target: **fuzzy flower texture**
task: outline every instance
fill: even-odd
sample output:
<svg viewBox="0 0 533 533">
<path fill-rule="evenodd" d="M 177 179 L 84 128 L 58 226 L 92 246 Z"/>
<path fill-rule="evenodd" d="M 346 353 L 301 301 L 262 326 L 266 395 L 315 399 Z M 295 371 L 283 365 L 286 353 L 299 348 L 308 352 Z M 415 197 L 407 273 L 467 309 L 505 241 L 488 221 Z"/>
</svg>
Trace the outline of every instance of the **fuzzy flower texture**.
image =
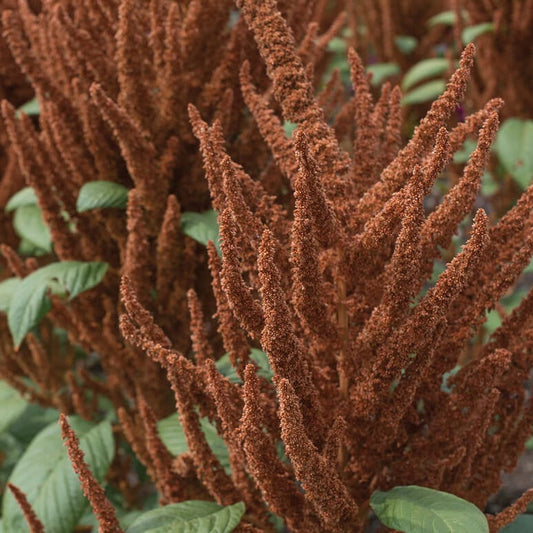
<svg viewBox="0 0 533 533">
<path fill-rule="evenodd" d="M 23 1 L 3 15 L 4 35 L 14 58 L 42 101 L 38 127 L 4 100 L 2 107 L 8 162 L 0 192 L 19 188 L 24 181 L 34 188 L 59 260 L 105 260 L 112 266 L 102 285 L 68 303 L 55 297 L 40 338 L 30 335 L 16 355 L 3 331 L 0 376 L 24 392 L 24 375 L 35 376 L 34 400 L 92 419 L 97 412 L 83 402 L 86 389 L 108 397 L 119 413 L 120 433 L 145 465 L 165 504 L 191 499 L 210 499 L 224 505 L 246 502 L 242 531 L 273 531 L 269 512 L 281 516 L 290 532 L 362 532 L 368 523 L 370 494 L 401 485 L 421 485 L 456 494 L 482 508 L 500 485 L 500 471 L 513 469 L 532 429 L 533 402 L 522 387 L 533 364 L 533 292 L 529 293 L 488 339 L 479 341 L 486 314 L 513 287 L 533 254 L 533 186 L 496 224 L 475 205 L 485 164 L 498 128 L 501 100 L 493 99 L 463 121 L 456 122 L 474 61 L 475 47 L 468 44 L 446 88 L 402 148 L 401 91 L 386 84 L 375 101 L 361 58 L 352 48 L 348 55 L 352 88 L 348 95 L 337 73 L 318 91 L 326 45 L 345 20 L 340 9 L 323 25 L 327 2 L 252 0 L 217 0 L 181 2 L 124 0 L 75 2 L 48 0 L 37 16 Z M 81 186 L 98 178 L 129 186 L 128 211 L 106 210 L 77 214 L 74 203 Z M 103 379 L 54 355 L 49 323 L 66 329 L 71 341 L 99 354 Z M 220 252 L 211 241 L 206 250 L 178 231 L 184 211 L 202 211 L 212 206 L 218 213 Z M 436 207 L 428 208 L 427 196 L 466 139 L 476 137 L 478 142 L 462 174 Z M 156 422 L 177 408 L 190 451 L 173 458 L 158 435 Z M 77 466 L 90 500 L 100 501 L 102 532 L 120 529 L 79 456 Z M 446 253 L 461 222 L 474 214 L 468 240 L 435 281 L 432 267 Z M 214 423 L 229 452 L 230 469 L 223 468 L 200 426 L 203 417 Z M 23 261 L 6 242 L 2 250 L 12 273 L 22 278 L 38 266 L 37 259 Z M 513 519 L 533 497 L 528 492 L 516 505 L 488 519 L 494 532 Z M 252 347 L 265 352 L 274 378 L 266 379 L 250 356 Z M 219 372 L 215 363 L 226 352 L 240 380 L 230 380 Z M 76 439 L 61 419 L 71 455 L 76 459 Z M 290 122 L 297 126 L 289 138 L 283 125 Z M 444 388 L 442 376 L 458 367 Z M 61 212 L 77 223 L 75 234 Z"/>
</svg>

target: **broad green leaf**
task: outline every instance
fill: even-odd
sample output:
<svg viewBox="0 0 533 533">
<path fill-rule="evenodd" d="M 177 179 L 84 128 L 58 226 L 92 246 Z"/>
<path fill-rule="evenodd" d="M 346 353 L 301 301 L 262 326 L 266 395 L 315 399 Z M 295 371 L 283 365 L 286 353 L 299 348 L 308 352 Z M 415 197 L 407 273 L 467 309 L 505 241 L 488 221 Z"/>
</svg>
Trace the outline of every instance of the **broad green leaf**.
<svg viewBox="0 0 533 533">
<path fill-rule="evenodd" d="M 347 45 L 346 40 L 340 37 L 335 37 L 330 40 L 327 46 L 327 51 L 333 53 L 342 55 L 344 57 L 347 49 Z"/>
<path fill-rule="evenodd" d="M 531 182 L 533 177 L 533 120 L 525 120 L 512 118 L 505 121 L 499 131 L 495 143 L 494 148 L 503 167 L 523 189 L 527 188 Z"/>
<path fill-rule="evenodd" d="M 6 430 L 24 411 L 28 405 L 26 400 L 13 388 L 3 381 L 0 380 L 0 434 Z"/>
<path fill-rule="evenodd" d="M 212 502 L 191 500 L 175 504 L 168 505 L 145 513 L 134 522 L 131 526 L 127 528 L 126 533 L 228 533 L 232 532 L 239 523 L 245 511 L 245 504 L 240 502 L 230 506 L 224 507 Z"/>
<path fill-rule="evenodd" d="M 26 446 L 30 444 L 37 434 L 41 432 L 44 428 L 58 420 L 60 414 L 58 410 L 53 408 L 47 408 L 34 404 L 29 403 L 23 413 L 9 426 L 9 431 L 15 438 Z"/>
<path fill-rule="evenodd" d="M 452 494 L 418 486 L 402 486 L 394 488 L 388 492 L 376 491 L 371 495 L 370 504 L 380 521 L 387 527 L 409 533 L 421 532 L 434 533 L 489 533 L 487 518 L 475 505 Z"/>
<path fill-rule="evenodd" d="M 84 184 L 80 189 L 76 205 L 77 212 L 82 212 L 93 209 L 108 208 L 127 208 L 127 199 L 129 190 L 125 186 L 109 181 L 94 181 Z"/>
<path fill-rule="evenodd" d="M 273 376 L 266 353 L 253 347 L 250 352 L 250 357 L 258 366 L 258 375 L 270 381 L 271 381 Z M 216 361 L 216 367 L 220 373 L 234 383 L 242 383 L 235 369 L 232 365 L 229 358 L 229 354 L 225 354 Z"/>
<path fill-rule="evenodd" d="M 399 66 L 395 63 L 375 63 L 377 64 L 370 65 L 366 68 L 366 72 L 372 74 L 372 78 L 371 83 L 374 86 L 380 86 L 388 78 L 399 74 L 400 70 Z"/>
<path fill-rule="evenodd" d="M 59 413 L 56 409 L 46 408 L 33 404 L 26 404 L 25 408 L 21 411 L 16 409 L 16 418 L 9 416 L 9 426 L 0 433 L 0 449 L 2 459 L 0 465 L 0 485 L 5 486 L 13 470 L 29 444 L 39 432 L 52 422 L 58 421 Z M 1 413 L 3 417 L 10 404 L 6 404 L 5 409 L 0 409 Z"/>
<path fill-rule="evenodd" d="M 17 109 L 17 117 L 22 112 L 29 116 L 34 115 L 40 115 L 40 106 L 37 98 L 36 97 L 31 100 L 27 102 Z"/>
<path fill-rule="evenodd" d="M 36 205 L 26 205 L 16 208 L 13 220 L 13 226 L 18 236 L 30 242 L 35 246 L 48 252 L 52 252 L 52 243 L 49 230 L 43 219 L 40 208 Z"/>
<path fill-rule="evenodd" d="M 439 24 L 448 25 L 454 25 L 456 22 L 456 15 L 455 11 L 451 10 L 447 10 L 440 13 L 428 19 L 427 24 L 430 28 Z M 463 9 L 461 12 L 461 18 L 466 22 L 470 19 L 467 11 Z"/>
<path fill-rule="evenodd" d="M 37 435 L 17 464 L 10 477 L 10 482 L 17 486 L 24 492 L 37 515 L 42 522 L 46 531 L 57 533 L 71 533 L 83 514 L 87 503 L 77 476 L 74 472 L 61 438 L 60 429 L 56 422 L 47 427 Z M 70 417 L 69 422 L 80 439 L 80 445 L 85 454 L 85 460 L 98 481 L 102 482 L 114 455 L 114 441 L 110 422 L 103 422 L 97 425 L 89 423 L 77 417 Z M 11 494 L 5 494 L 3 502 L 4 533 L 23 533 L 29 531 L 20 509 Z"/>
<path fill-rule="evenodd" d="M 444 92 L 446 85 L 443 80 L 432 80 L 412 90 L 402 98 L 402 105 L 410 105 L 422 103 L 434 100 Z"/>
<path fill-rule="evenodd" d="M 0 282 L 0 311 L 6 313 L 8 310 L 14 293 L 22 281 L 18 278 L 12 277 Z"/>
<path fill-rule="evenodd" d="M 528 289 L 524 287 L 518 288 L 514 291 L 502 298 L 501 303 L 508 314 L 509 314 L 517 307 L 518 307 L 527 294 L 528 293 Z"/>
<path fill-rule="evenodd" d="M 15 346 L 19 346 L 25 336 L 32 328 L 38 324 L 51 307 L 51 303 L 47 295 L 50 282 L 57 281 L 69 294 L 72 299 L 80 293 L 93 287 L 101 281 L 108 267 L 107 263 L 97 262 L 88 262 L 66 261 L 65 262 L 53 263 L 37 270 L 24 278 L 13 293 L 8 313 L 8 325 L 14 341 Z"/>
<path fill-rule="evenodd" d="M 500 185 L 498 183 L 495 179 L 492 173 L 488 171 L 485 171 L 482 176 L 481 181 L 481 195 L 487 198 L 493 195 L 500 189 Z"/>
<path fill-rule="evenodd" d="M 395 36 L 395 42 L 396 46 L 402 53 L 407 55 L 411 53 L 417 46 L 418 42 L 416 38 L 411 36 L 405 35 Z"/>
<path fill-rule="evenodd" d="M 108 264 L 103 262 L 90 262 L 65 261 L 50 264 L 42 268 L 31 274 L 24 281 L 34 274 L 46 280 L 57 280 L 62 287 L 69 293 L 69 298 L 72 299 L 82 292 L 92 288 L 101 282 L 108 268 Z"/>
<path fill-rule="evenodd" d="M 173 414 L 157 422 L 158 431 L 161 439 L 170 452 L 176 456 L 188 452 L 188 448 L 186 438 L 177 414 Z M 224 441 L 218 434 L 215 426 L 203 417 L 200 421 L 201 427 L 212 450 L 224 468 L 228 471 L 229 467 L 229 453 Z"/>
<path fill-rule="evenodd" d="M 490 311 L 486 311 L 486 320 L 484 324 L 484 328 L 490 336 L 496 329 L 500 327 L 502 323 L 501 318 L 499 314 L 495 309 Z"/>
<path fill-rule="evenodd" d="M 422 81 L 442 74 L 450 68 L 450 61 L 446 58 L 429 58 L 421 61 L 415 64 L 405 75 L 402 81 L 402 90 L 407 91 L 415 85 Z"/>
<path fill-rule="evenodd" d="M 521 514 L 510 524 L 501 529 L 499 533 L 531 533 L 533 530 L 533 514 Z"/>
<path fill-rule="evenodd" d="M 33 188 L 31 187 L 25 187 L 12 196 L 5 206 L 5 211 L 8 212 L 12 211 L 17 208 L 24 206 L 37 205 L 37 197 Z"/>
<path fill-rule="evenodd" d="M 206 245 L 209 240 L 213 241 L 219 251 L 219 232 L 217 220 L 217 213 L 213 210 L 209 210 L 201 213 L 191 212 L 184 212 L 181 216 L 181 228 L 183 233 L 200 243 Z"/>
<path fill-rule="evenodd" d="M 41 248 L 36 246 L 30 241 L 24 238 L 21 238 L 19 244 L 17 248 L 17 253 L 22 256 L 30 257 L 39 257 L 48 254 L 49 252 Z"/>
<path fill-rule="evenodd" d="M 20 285 L 14 295 L 12 302 L 8 311 L 8 326 L 12 336 L 15 347 L 18 348 L 25 336 L 32 328 L 38 324 L 51 308 L 51 301 L 46 297 L 47 289 L 45 284 L 37 286 L 28 283 L 24 283 L 25 279 Z"/>
<path fill-rule="evenodd" d="M 456 15 L 455 11 L 451 10 L 447 10 L 437 14 L 432 17 L 428 20 L 426 24 L 430 27 L 440 24 L 449 25 L 454 25 L 456 21 Z"/>
<path fill-rule="evenodd" d="M 461 36 L 464 44 L 468 44 L 472 42 L 479 36 L 488 32 L 494 32 L 494 23 L 490 22 L 487 22 L 476 25 L 467 27 L 463 31 Z"/>
<path fill-rule="evenodd" d="M 533 436 L 526 441 L 525 446 L 526 450 L 532 450 L 533 448 Z"/>
<path fill-rule="evenodd" d="M 6 484 L 15 466 L 25 450 L 25 446 L 8 431 L 0 432 L 0 456 L 2 459 L 0 463 L 0 486 L 5 487 Z"/>
</svg>

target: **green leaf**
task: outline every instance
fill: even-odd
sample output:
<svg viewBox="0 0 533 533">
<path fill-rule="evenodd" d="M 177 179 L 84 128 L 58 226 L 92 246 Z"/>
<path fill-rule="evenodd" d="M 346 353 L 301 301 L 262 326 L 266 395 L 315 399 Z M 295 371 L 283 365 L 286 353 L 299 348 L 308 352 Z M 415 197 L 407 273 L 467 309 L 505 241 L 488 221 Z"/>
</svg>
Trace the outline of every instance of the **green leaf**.
<svg viewBox="0 0 533 533">
<path fill-rule="evenodd" d="M 340 37 L 335 37 L 330 40 L 327 46 L 327 51 L 333 53 L 342 55 L 344 57 L 347 49 L 347 45 L 346 40 Z"/>
<path fill-rule="evenodd" d="M 161 439 L 170 452 L 176 456 L 188 452 L 188 448 L 185 434 L 179 421 L 177 414 L 173 414 L 157 422 L 158 431 Z M 201 427 L 212 450 L 224 468 L 229 472 L 229 453 L 224 441 L 218 434 L 215 426 L 203 417 L 200 421 Z"/>
<path fill-rule="evenodd" d="M 501 326 L 502 322 L 499 314 L 495 309 L 490 311 L 486 311 L 486 320 L 484 324 L 484 328 L 490 337 L 495 330 Z"/>
<path fill-rule="evenodd" d="M 45 255 L 49 253 L 41 248 L 36 246 L 31 242 L 21 237 L 19 244 L 17 248 L 17 253 L 22 256 L 29 257 L 39 257 Z"/>
<path fill-rule="evenodd" d="M 270 381 L 271 381 L 273 376 L 266 353 L 253 347 L 250 352 L 250 358 L 259 366 L 258 375 Z M 230 362 L 229 354 L 225 354 L 216 361 L 216 367 L 220 373 L 234 383 L 242 383 L 235 369 Z"/>
<path fill-rule="evenodd" d="M 108 267 L 107 263 L 99 262 L 88 262 L 66 261 L 65 262 L 53 263 L 37 270 L 23 279 L 14 292 L 8 314 L 8 325 L 16 347 L 18 347 L 27 333 L 38 324 L 51 307 L 51 303 L 47 295 L 50 282 L 55 280 L 68 292 L 71 299 L 80 293 L 93 287 L 101 281 Z"/>
<path fill-rule="evenodd" d="M 411 53 L 417 46 L 418 42 L 416 38 L 411 36 L 405 35 L 395 36 L 395 43 L 397 47 L 402 53 L 407 55 Z"/>
<path fill-rule="evenodd" d="M 30 242 L 35 246 L 48 252 L 52 252 L 52 243 L 49 230 L 43 219 L 40 208 L 36 205 L 27 205 L 16 208 L 13 220 L 13 226 L 18 236 Z"/>
<path fill-rule="evenodd" d="M 472 42 L 479 36 L 488 32 L 494 31 L 494 23 L 490 22 L 487 22 L 467 27 L 463 30 L 461 35 L 464 46 Z"/>
<path fill-rule="evenodd" d="M 292 134 L 296 128 L 297 127 L 297 123 L 289 121 L 285 121 L 283 125 L 283 127 L 285 134 L 287 138 L 291 138 Z"/>
<path fill-rule="evenodd" d="M 437 80 L 430 81 L 412 90 L 402 98 L 402 105 L 412 105 L 434 100 L 444 92 L 446 85 L 444 81 L 439 79 Z"/>
<path fill-rule="evenodd" d="M 20 394 L 20 393 L 3 381 L 0 381 L 0 434 L 6 430 L 22 413 L 27 407 L 27 402 Z"/>
<path fill-rule="evenodd" d="M 60 429 L 57 423 L 53 423 L 37 435 L 17 464 L 10 477 L 10 482 L 17 486 L 24 492 L 37 515 L 42 522 L 46 531 L 57 533 L 71 533 L 81 517 L 87 504 L 81 486 L 69 460 L 61 438 Z M 79 438 L 81 448 L 85 453 L 85 460 L 98 481 L 102 482 L 114 455 L 114 441 L 110 422 L 103 422 L 97 425 L 89 423 L 77 417 L 70 417 L 69 422 Z M 18 505 L 11 494 L 5 494 L 3 502 L 4 533 L 21 533 L 29 531 Z"/>
<path fill-rule="evenodd" d="M 72 299 L 82 292 L 90 289 L 99 284 L 102 280 L 108 268 L 108 264 L 104 262 L 92 262 L 65 261 L 50 264 L 42 268 L 31 274 L 24 281 L 29 277 L 35 274 L 46 280 L 57 280 L 62 287 L 69 293 L 69 299 Z"/>
<path fill-rule="evenodd" d="M 13 277 L 0 282 L 0 311 L 6 313 L 7 313 L 14 293 L 22 281 L 18 278 Z"/>
<path fill-rule="evenodd" d="M 16 116 L 20 116 L 21 111 L 22 112 L 29 116 L 34 115 L 40 115 L 40 106 L 37 98 L 36 97 L 31 100 L 27 102 L 17 109 Z"/>
<path fill-rule="evenodd" d="M 25 336 L 32 328 L 38 324 L 51 308 L 51 301 L 46 297 L 47 289 L 46 285 L 34 286 L 23 282 L 16 291 L 14 299 L 14 305 L 11 305 L 8 314 L 8 326 L 12 336 L 15 347 L 18 348 Z"/>
<path fill-rule="evenodd" d="M 420 532 L 443 533 L 489 533 L 487 518 L 475 505 L 452 494 L 418 486 L 402 486 L 394 488 L 388 492 L 376 491 L 371 495 L 370 504 L 380 521 L 387 527 L 410 533 Z"/>
<path fill-rule="evenodd" d="M 129 189 L 122 185 L 109 181 L 95 181 L 84 184 L 80 189 L 76 205 L 77 212 L 82 212 L 93 209 L 108 208 L 120 208 L 125 209 L 127 206 L 127 200 Z"/>
<path fill-rule="evenodd" d="M 457 365 L 449 371 L 445 372 L 442 377 L 441 390 L 442 391 L 447 393 L 451 393 L 454 387 L 455 386 L 450 386 L 448 382 L 449 378 L 454 377 L 461 369 L 461 365 Z"/>
<path fill-rule="evenodd" d="M 515 181 L 521 188 L 526 189 L 532 181 L 533 175 L 533 120 L 525 120 L 512 118 L 505 121 L 502 125 L 498 133 L 494 147 L 500 161 L 505 170 L 512 176 Z"/>
<path fill-rule="evenodd" d="M 456 15 L 455 11 L 451 10 L 447 10 L 437 14 L 432 17 L 428 20 L 426 24 L 430 27 L 440 24 L 449 25 L 454 25 L 456 21 Z"/>
<path fill-rule="evenodd" d="M 131 526 L 127 528 L 126 533 L 230 533 L 239 523 L 245 511 L 245 504 L 240 502 L 230 506 L 224 507 L 212 502 L 191 500 L 175 504 L 168 505 L 145 513 L 134 522 Z"/>
<path fill-rule="evenodd" d="M 469 160 L 472 153 L 477 145 L 477 141 L 470 139 L 466 139 L 463 144 L 462 148 L 453 155 L 453 162 L 457 164 L 461 164 L 465 163 Z"/>
<path fill-rule="evenodd" d="M 9 431 L 15 438 L 26 446 L 29 445 L 36 435 L 53 422 L 55 423 L 58 419 L 60 414 L 58 410 L 53 408 L 47 408 L 34 404 L 28 404 L 24 412 L 9 426 Z"/>
<path fill-rule="evenodd" d="M 399 66 L 395 63 L 375 63 L 377 64 L 370 65 L 366 68 L 366 72 L 372 74 L 372 78 L 371 83 L 374 86 L 380 86 L 388 78 L 399 74 L 400 70 Z"/>
<path fill-rule="evenodd" d="M 531 533 L 533 530 L 533 514 L 520 514 L 515 520 L 515 521 L 501 529 L 499 533 Z"/>
<path fill-rule="evenodd" d="M 415 85 L 424 80 L 440 75 L 445 72 L 450 68 L 450 61 L 446 58 L 432 58 L 423 60 L 415 64 L 405 75 L 402 81 L 402 90 L 406 91 Z"/>
<path fill-rule="evenodd" d="M 428 19 L 427 24 L 430 28 L 439 24 L 440 24 L 453 26 L 456 22 L 456 16 L 455 11 L 451 10 L 447 10 L 440 13 Z M 467 10 L 461 9 L 461 17 L 466 23 L 469 19 L 469 16 Z"/>
<path fill-rule="evenodd" d="M 0 432 L 0 455 L 2 459 L 0 465 L 0 485 L 4 487 L 17 463 L 24 452 L 25 446 L 19 441 L 8 431 Z"/>
<path fill-rule="evenodd" d="M 184 212 L 181 216 L 181 229 L 183 233 L 200 243 L 206 245 L 209 240 L 213 241 L 220 254 L 219 245 L 219 232 L 217 220 L 217 213 L 213 210 L 209 210 L 201 213 L 193 212 Z"/>
<path fill-rule="evenodd" d="M 33 188 L 31 187 L 25 187 L 12 196 L 5 206 L 5 211 L 9 212 L 19 207 L 33 205 L 37 205 L 37 197 Z"/>
</svg>

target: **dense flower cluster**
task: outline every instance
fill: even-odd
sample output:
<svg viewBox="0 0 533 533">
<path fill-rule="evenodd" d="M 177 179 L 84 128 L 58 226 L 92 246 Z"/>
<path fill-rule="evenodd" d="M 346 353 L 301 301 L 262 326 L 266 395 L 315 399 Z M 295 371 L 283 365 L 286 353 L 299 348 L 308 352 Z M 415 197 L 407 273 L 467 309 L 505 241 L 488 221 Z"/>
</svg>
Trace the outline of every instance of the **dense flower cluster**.
<svg viewBox="0 0 533 533">
<path fill-rule="evenodd" d="M 326 45 L 346 20 L 340 8 L 329 13 L 326 2 L 255 0 L 228 1 L 49 0 L 32 9 L 22 0 L 3 13 L 4 37 L 17 64 L 30 81 L 42 109 L 38 120 L 16 115 L 13 104 L 2 101 L 2 125 L 9 138 L 2 140 L 7 157 L 1 191 L 16 191 L 26 183 L 34 189 L 58 260 L 105 261 L 111 266 L 102 284 L 68 302 L 55 295 L 51 312 L 16 352 L 3 318 L 0 330 L 0 377 L 37 402 L 94 420 L 99 405 L 87 401 L 89 391 L 109 399 L 118 412 L 120 433 L 146 468 L 165 503 L 208 498 L 225 505 L 245 501 L 244 529 L 271 532 L 270 512 L 282 517 L 290 531 L 362 531 L 368 519 L 370 494 L 399 485 L 419 484 L 454 493 L 482 507 L 500 485 L 500 470 L 513 468 L 532 427 L 533 405 L 522 386 L 533 363 L 533 292 L 529 293 L 486 342 L 477 342 L 486 314 L 512 288 L 533 254 L 533 187 L 528 188 L 513 208 L 495 225 L 481 208 L 475 214 L 468 241 L 437 278 L 432 277 L 434 263 L 449 246 L 458 227 L 473 212 L 489 150 L 497 132 L 502 101 L 495 98 L 461 122 L 456 119 L 473 68 L 475 47 L 468 45 L 445 91 L 433 104 L 403 148 L 400 90 L 385 84 L 376 100 L 358 52 L 348 52 L 352 87 L 348 95 L 337 73 L 321 85 Z M 72 461 L 104 531 L 121 531 L 113 510 L 85 463 L 75 436 L 62 416 L 61 425 Z M 78 213 L 75 204 L 81 186 L 97 179 L 128 186 L 127 211 L 108 209 Z M 212 241 L 205 249 L 179 231 L 184 211 L 202 211 L 212 206 L 218 213 L 220 252 Z M 424 200 L 468 136 L 477 136 L 477 146 L 459 179 L 434 209 Z M 173 458 L 161 440 L 155 423 L 176 408 L 190 451 Z M 9 234 L 1 250 L 12 274 L 23 279 L 47 259 L 21 258 L 13 249 L 14 237 Z M 229 452 L 230 470 L 223 468 L 200 426 L 204 416 L 214 423 Z M 253 348 L 266 352 L 274 379 L 263 378 L 249 354 Z M 528 492 L 514 507 L 491 519 L 493 528 L 504 526 L 533 496 Z M 43 528 L 20 490 L 11 487 L 35 532 Z M 227 352 L 240 382 L 223 377 L 215 364 Z M 66 329 L 71 345 L 66 355 L 58 350 L 53 327 Z M 75 344 L 97 356 L 97 364 L 76 360 Z M 288 123 L 297 125 L 290 137 L 285 130 Z"/>
</svg>

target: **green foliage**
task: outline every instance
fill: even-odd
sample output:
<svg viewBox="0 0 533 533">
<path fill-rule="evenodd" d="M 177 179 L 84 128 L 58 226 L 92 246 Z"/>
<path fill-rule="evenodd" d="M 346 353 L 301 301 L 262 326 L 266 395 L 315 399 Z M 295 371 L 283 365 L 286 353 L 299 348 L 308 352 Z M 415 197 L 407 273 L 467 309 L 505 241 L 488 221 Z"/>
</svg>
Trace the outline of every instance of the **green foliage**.
<svg viewBox="0 0 533 533">
<path fill-rule="evenodd" d="M 266 353 L 256 348 L 251 348 L 250 357 L 258 366 L 258 375 L 270 381 L 271 381 L 273 376 Z M 220 373 L 234 383 L 242 383 L 235 369 L 232 365 L 229 358 L 229 354 L 225 354 L 217 360 L 216 365 L 217 368 Z"/>
<path fill-rule="evenodd" d="M 202 244 L 207 245 L 209 240 L 213 241 L 220 254 L 219 241 L 219 230 L 217 220 L 217 213 L 213 210 L 209 210 L 201 213 L 191 212 L 183 212 L 181 218 L 181 228 L 184 234 L 185 234 Z"/>
<path fill-rule="evenodd" d="M 36 115 L 40 115 L 40 106 L 37 98 L 36 97 L 31 100 L 27 102 L 17 109 L 17 117 L 20 113 L 24 113 L 29 116 Z"/>
<path fill-rule="evenodd" d="M 127 202 L 128 189 L 123 186 L 112 182 L 104 181 L 94 181 L 84 185 L 80 190 L 77 201 L 77 210 L 81 212 L 99 208 L 126 208 Z M 217 213 L 212 209 L 201 213 L 193 212 L 186 212 L 182 213 L 180 226 L 183 233 L 200 243 L 206 245 L 209 240 L 213 241 L 220 254 L 219 241 L 219 232 L 217 220 Z M 290 136 L 296 125 L 291 123 L 287 123 L 286 133 Z"/>
<path fill-rule="evenodd" d="M 402 99 L 402 105 L 411 105 L 418 104 L 434 100 L 444 92 L 446 85 L 444 81 L 440 79 L 433 80 L 417 87 L 406 94 Z"/>
<path fill-rule="evenodd" d="M 108 267 L 107 263 L 99 262 L 88 262 L 66 261 L 48 265 L 33 272 L 16 285 L 11 294 L 11 301 L 7 311 L 8 317 L 8 324 L 15 346 L 18 347 L 27 333 L 36 326 L 51 308 L 51 302 L 47 295 L 48 291 L 52 289 L 58 292 L 66 291 L 71 299 L 98 284 L 103 278 Z"/>
<path fill-rule="evenodd" d="M 22 281 L 18 278 L 10 278 L 0 282 L 0 311 L 6 313 L 10 306 L 13 295 Z"/>
<path fill-rule="evenodd" d="M 86 503 L 80 484 L 67 455 L 66 449 L 63 445 L 58 424 L 54 422 L 41 431 L 33 440 L 17 464 L 10 477 L 9 481 L 21 489 L 26 495 L 31 505 L 47 531 L 58 533 L 71 533 L 83 514 Z M 98 481 L 102 482 L 114 456 L 114 441 L 110 422 L 105 421 L 97 425 L 85 421 L 77 417 L 71 417 L 69 421 L 80 440 L 80 445 L 85 454 L 85 460 Z M 19 533 L 28 531 L 22 512 L 11 494 L 5 494 L 2 511 L 4 533 Z"/>
<path fill-rule="evenodd" d="M 283 127 L 285 134 L 287 138 L 291 138 L 293 133 L 297 126 L 297 123 L 296 123 L 289 121 L 285 121 L 283 125 Z"/>
<path fill-rule="evenodd" d="M 422 81 L 426 80 L 426 79 L 441 75 L 450 69 L 450 61 L 446 58 L 437 57 L 420 61 L 413 66 L 405 75 L 402 81 L 402 90 L 407 91 Z"/>
<path fill-rule="evenodd" d="M 533 177 L 533 120 L 525 120 L 512 118 L 505 121 L 500 128 L 494 147 L 494 149 L 505 171 L 509 173 L 518 185 L 523 189 L 527 188 L 531 182 Z"/>
<path fill-rule="evenodd" d="M 18 236 L 29 243 L 36 248 L 48 253 L 52 252 L 52 242 L 50 232 L 42 217 L 41 209 L 37 206 L 26 205 L 19 207 L 15 210 L 13 221 L 13 226 Z"/>
<path fill-rule="evenodd" d="M 18 461 L 36 434 L 49 424 L 58 419 L 59 413 L 56 409 L 46 409 L 37 405 L 30 404 L 14 389 L 2 381 L 0 382 L 0 485 L 5 485 Z"/>
<path fill-rule="evenodd" d="M 440 24 L 453 26 L 456 22 L 456 14 L 454 10 L 448 10 L 437 14 L 427 20 L 427 26 L 432 27 Z"/>
<path fill-rule="evenodd" d="M 454 368 L 449 371 L 444 373 L 442 377 L 442 381 L 441 388 L 442 391 L 448 393 L 448 394 L 452 392 L 454 386 L 450 386 L 448 382 L 449 379 L 457 374 L 461 368 L 461 366 L 457 364 Z"/>
<path fill-rule="evenodd" d="M 179 421 L 177 414 L 174 414 L 157 422 L 157 426 L 160 438 L 171 453 L 176 456 L 189 451 L 184 431 Z M 223 467 L 229 472 L 229 452 L 223 439 L 218 435 L 216 427 L 203 417 L 200 421 L 201 427 L 210 446 L 213 452 L 220 462 Z"/>
<path fill-rule="evenodd" d="M 437 14 L 430 18 L 427 22 L 428 27 L 432 27 L 440 24 L 452 26 L 456 24 L 456 14 L 454 10 L 448 10 Z M 461 12 L 461 17 L 463 21 L 467 22 L 469 18 L 467 11 L 463 9 Z"/>
<path fill-rule="evenodd" d="M 27 407 L 27 403 L 20 395 L 17 391 L 2 381 L 0 381 L 0 434 L 2 434 L 21 414 Z"/>
<path fill-rule="evenodd" d="M 224 507 L 212 502 L 191 500 L 180 503 L 168 505 L 145 513 L 136 520 L 127 528 L 126 533 L 211 533 L 230 533 L 239 523 L 245 511 L 244 503 L 240 502 L 230 506 Z"/>
<path fill-rule="evenodd" d="M 5 208 L 6 213 L 14 211 L 13 224 L 16 233 L 21 239 L 21 243 L 19 249 L 19 253 L 26 255 L 43 255 L 52 251 L 52 243 L 49 230 L 42 217 L 41 211 L 37 203 L 37 197 L 32 187 L 25 187 L 10 198 Z"/>
<path fill-rule="evenodd" d="M 396 36 L 394 40 L 397 48 L 403 53 L 407 55 L 411 53 L 417 48 L 418 42 L 416 38 L 412 36 L 404 35 L 399 35 L 401 36 Z"/>
<path fill-rule="evenodd" d="M 81 188 L 77 199 L 76 208 L 78 212 L 82 212 L 99 208 L 121 208 L 123 209 L 127 207 L 128 188 L 116 183 L 108 181 L 94 181 L 84 184 Z"/>
<path fill-rule="evenodd" d="M 474 41 L 478 37 L 486 33 L 494 31 L 494 23 L 490 22 L 487 22 L 464 28 L 461 37 L 464 45 L 468 44 Z"/>
<path fill-rule="evenodd" d="M 386 79 L 393 76 L 400 74 L 400 67 L 395 63 L 375 63 L 377 64 L 370 65 L 366 68 L 366 72 L 372 74 L 372 78 L 371 83 L 374 86 L 381 86 Z"/>
<path fill-rule="evenodd" d="M 514 522 L 501 529 L 500 533 L 531 533 L 533 530 L 533 514 L 522 514 L 517 517 Z"/>
<path fill-rule="evenodd" d="M 489 533 L 487 520 L 483 513 L 474 505 L 452 494 L 418 486 L 403 486 L 394 488 L 387 492 L 376 491 L 371 495 L 370 504 L 380 521 L 387 527 L 408 533 L 417 533 L 421 532 L 430 533 Z"/>
<path fill-rule="evenodd" d="M 33 206 L 37 205 L 37 197 L 33 188 L 31 187 L 25 187 L 12 196 L 5 206 L 5 211 L 10 212 L 20 207 L 27 206 Z"/>
</svg>

